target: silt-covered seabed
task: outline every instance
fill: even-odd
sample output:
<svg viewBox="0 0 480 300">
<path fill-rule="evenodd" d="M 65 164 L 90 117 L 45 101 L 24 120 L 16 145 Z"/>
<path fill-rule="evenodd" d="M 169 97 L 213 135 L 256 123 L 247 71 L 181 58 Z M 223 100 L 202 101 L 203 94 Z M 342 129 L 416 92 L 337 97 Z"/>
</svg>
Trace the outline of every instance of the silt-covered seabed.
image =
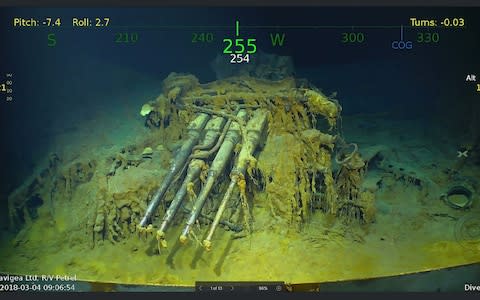
<svg viewBox="0 0 480 300">
<path fill-rule="evenodd" d="M 250 195 L 252 226 L 249 234 L 232 232 L 223 226 L 215 232 L 211 251 L 206 251 L 201 243 L 211 224 L 208 220 L 196 223 L 186 245 L 179 242 L 184 220 L 176 220 L 166 235 L 167 248 L 159 251 L 155 235 L 139 235 L 134 218 L 143 215 L 149 199 L 169 170 L 171 162 L 182 143 L 173 132 L 182 132 L 173 120 L 171 127 L 158 129 L 145 127 L 145 118 L 139 115 L 141 105 L 131 104 L 109 113 L 98 113 L 95 117 L 77 124 L 74 132 L 59 132 L 51 146 L 51 155 L 39 163 L 35 173 L 25 181 L 26 188 L 34 183 L 38 188 L 38 199 L 21 187 L 12 193 L 27 193 L 31 200 L 16 232 L 5 234 L 0 247 L 1 256 L 0 271 L 17 274 L 76 274 L 80 280 L 141 284 L 176 285 L 193 285 L 195 281 L 283 281 L 291 283 L 305 283 L 377 277 L 423 271 L 480 261 L 480 240 L 465 237 L 465 228 L 480 216 L 478 185 L 479 164 L 473 144 L 464 146 L 472 153 L 467 157 L 457 157 L 455 146 L 465 142 L 460 137 L 420 118 L 401 119 L 390 113 L 346 115 L 341 118 L 342 132 L 345 139 L 358 145 L 360 155 L 366 163 L 360 190 L 374 194 L 375 198 L 371 216 L 366 220 L 347 220 L 330 214 L 319 206 L 310 208 L 299 223 L 290 216 L 289 207 L 281 208 L 271 204 L 267 191 L 260 190 Z M 255 155 L 261 166 L 271 166 L 288 160 L 295 143 L 279 129 L 276 148 L 266 145 Z M 454 209 L 440 197 L 452 187 L 460 185 L 471 191 L 472 206 L 467 209 Z M 116 223 L 120 228 L 107 228 L 96 231 L 88 221 L 96 211 L 117 209 L 111 220 L 102 220 L 103 224 Z M 220 184 L 211 201 L 220 201 L 224 186 Z M 121 161 L 121 167 L 114 169 L 114 176 L 107 176 L 116 161 Z M 333 176 L 338 175 L 339 165 L 332 163 Z M 160 206 L 159 218 L 167 207 Z M 175 192 L 169 192 L 165 198 L 172 198 Z"/>
</svg>

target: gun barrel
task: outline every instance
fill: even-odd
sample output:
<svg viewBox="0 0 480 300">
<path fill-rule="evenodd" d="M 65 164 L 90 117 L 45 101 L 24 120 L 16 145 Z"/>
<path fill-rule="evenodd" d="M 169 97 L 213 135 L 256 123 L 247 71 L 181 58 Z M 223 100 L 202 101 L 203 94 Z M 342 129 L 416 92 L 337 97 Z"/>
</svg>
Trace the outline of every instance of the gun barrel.
<svg viewBox="0 0 480 300">
<path fill-rule="evenodd" d="M 188 131 L 189 138 L 181 147 L 174 160 L 167 175 L 164 179 L 159 189 L 155 193 L 152 200 L 149 204 L 145 213 L 139 224 L 139 227 L 145 228 L 152 215 L 158 207 L 165 194 L 178 171 L 182 169 L 186 163 L 189 156 L 193 148 L 198 142 L 202 131 L 210 117 L 209 114 L 201 113 L 189 124 Z"/>
</svg>

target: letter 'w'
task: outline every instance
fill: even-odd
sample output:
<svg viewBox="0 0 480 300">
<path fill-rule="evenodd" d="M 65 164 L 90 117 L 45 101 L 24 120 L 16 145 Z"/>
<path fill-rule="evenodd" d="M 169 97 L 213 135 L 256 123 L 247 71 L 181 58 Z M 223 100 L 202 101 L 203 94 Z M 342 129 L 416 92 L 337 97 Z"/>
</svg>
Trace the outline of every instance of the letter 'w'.
<svg viewBox="0 0 480 300">
<path fill-rule="evenodd" d="M 283 46 L 283 45 L 285 38 L 285 33 L 284 33 L 280 36 L 279 32 L 274 35 L 275 34 L 270 33 L 270 35 L 272 46 L 277 46 L 277 44 L 281 46 Z"/>
</svg>

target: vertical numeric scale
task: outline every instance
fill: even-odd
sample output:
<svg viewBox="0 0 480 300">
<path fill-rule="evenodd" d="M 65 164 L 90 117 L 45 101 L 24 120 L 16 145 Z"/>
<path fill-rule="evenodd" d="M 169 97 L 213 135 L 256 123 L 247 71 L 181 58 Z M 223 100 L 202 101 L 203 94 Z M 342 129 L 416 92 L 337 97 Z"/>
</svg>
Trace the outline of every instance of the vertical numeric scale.
<svg viewBox="0 0 480 300">
<path fill-rule="evenodd" d="M 0 82 L 0 96 L 7 102 L 12 102 L 13 100 L 13 74 L 11 73 L 8 73 L 4 74 L 3 78 Z"/>
</svg>

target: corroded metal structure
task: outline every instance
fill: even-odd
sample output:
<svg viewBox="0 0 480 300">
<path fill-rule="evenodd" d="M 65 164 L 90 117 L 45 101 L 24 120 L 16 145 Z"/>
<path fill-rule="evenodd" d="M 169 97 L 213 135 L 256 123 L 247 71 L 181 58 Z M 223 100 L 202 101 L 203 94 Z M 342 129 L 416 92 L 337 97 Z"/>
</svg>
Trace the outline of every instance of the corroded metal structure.
<svg viewBox="0 0 480 300">
<path fill-rule="evenodd" d="M 232 77 L 201 85 L 193 75 L 172 73 L 165 79 L 163 93 L 155 101 L 144 104 L 141 114 L 146 117 L 146 126 L 167 133 L 170 129 L 184 127 L 188 137 L 174 158 L 171 167 L 149 204 L 137 228 L 141 234 L 155 233 L 159 250 L 167 247 L 166 233 L 174 218 L 184 219 L 179 240 L 184 244 L 191 235 L 200 242 L 192 230 L 201 215 L 211 223 L 208 232 L 201 243 L 209 251 L 212 247 L 212 238 L 219 224 L 229 224 L 248 233 L 252 231 L 252 206 L 258 193 L 266 193 L 271 202 L 273 216 L 282 219 L 290 225 L 297 226 L 304 222 L 315 207 L 335 216 L 338 212 L 351 218 L 369 221 L 373 218 L 373 195 L 358 192 L 363 164 L 351 169 L 352 160 L 361 160 L 357 151 L 344 153 L 341 161 L 337 161 L 342 167 L 342 184 L 337 186 L 332 173 L 332 154 L 337 141 L 342 141 L 341 147 L 345 148 L 343 139 L 338 139 L 336 125 L 341 113 L 341 107 L 336 100 L 328 97 L 307 83 L 290 78 L 273 81 L 246 76 Z M 155 211 L 163 200 L 168 208 L 155 219 Z M 166 189 L 173 189 L 176 195 L 171 199 L 165 199 Z M 287 152 L 283 157 L 272 153 L 282 149 Z M 231 218 L 238 214 L 236 222 Z"/>
</svg>

